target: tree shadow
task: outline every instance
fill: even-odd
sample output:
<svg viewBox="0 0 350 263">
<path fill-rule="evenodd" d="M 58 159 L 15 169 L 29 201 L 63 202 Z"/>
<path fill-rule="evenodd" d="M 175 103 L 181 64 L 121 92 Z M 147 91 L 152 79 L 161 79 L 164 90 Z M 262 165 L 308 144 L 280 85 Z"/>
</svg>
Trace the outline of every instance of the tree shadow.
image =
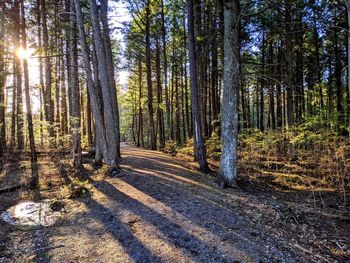
<svg viewBox="0 0 350 263">
<path fill-rule="evenodd" d="M 137 239 L 129 228 L 119 219 L 108 209 L 94 200 L 91 199 L 83 203 L 88 207 L 90 211 L 88 214 L 83 215 L 84 218 L 88 217 L 92 217 L 98 220 L 113 237 L 117 241 L 121 244 L 123 248 L 128 254 L 135 262 L 155 262 L 153 263 L 164 262 L 159 256 L 155 255 L 147 248 Z M 94 232 L 90 234 L 95 235 Z"/>
<path fill-rule="evenodd" d="M 181 248 L 186 255 L 191 258 L 196 259 L 200 262 L 236 262 L 237 258 L 251 258 L 251 255 L 246 254 L 240 247 L 238 244 L 230 248 L 232 253 L 227 253 L 219 248 L 217 244 L 213 243 L 207 243 L 206 241 L 202 240 L 185 230 L 178 224 L 169 219 L 167 216 L 163 215 L 128 195 L 120 191 L 107 181 L 96 182 L 92 180 L 92 184 L 101 192 L 113 200 L 117 200 L 119 205 L 124 209 L 128 210 L 139 216 L 149 223 L 155 226 L 164 236 L 169 243 L 173 244 L 177 247 Z"/>
<path fill-rule="evenodd" d="M 145 194 L 164 204 L 181 215 L 190 222 L 216 235 L 222 240 L 234 247 L 235 247 L 249 255 L 255 256 L 259 259 L 272 260 L 270 255 L 277 251 L 287 258 L 292 258 L 292 253 L 286 249 L 280 250 L 278 247 L 282 244 L 271 235 L 267 233 L 263 235 L 257 235 L 254 222 L 248 221 L 241 213 L 239 206 L 244 205 L 247 210 L 255 211 L 259 213 L 259 208 L 248 202 L 236 200 L 234 203 L 222 202 L 224 196 L 213 193 L 199 186 L 189 187 L 191 185 L 186 185 L 181 181 L 168 180 L 165 173 L 162 178 L 146 174 L 144 175 L 128 170 L 129 176 L 125 176 L 120 179 Z M 270 245 L 267 250 L 261 250 L 260 243 L 264 243 Z M 157 174 L 162 175 L 163 172 L 157 171 Z M 145 172 L 149 172 L 146 168 Z"/>
</svg>

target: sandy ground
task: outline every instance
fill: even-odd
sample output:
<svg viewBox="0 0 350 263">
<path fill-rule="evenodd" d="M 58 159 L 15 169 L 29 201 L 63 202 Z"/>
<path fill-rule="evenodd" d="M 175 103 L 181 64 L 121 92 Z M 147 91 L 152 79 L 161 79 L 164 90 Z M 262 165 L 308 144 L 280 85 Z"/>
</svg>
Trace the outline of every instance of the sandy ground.
<svg viewBox="0 0 350 263">
<path fill-rule="evenodd" d="M 258 193 L 254 194 L 238 189 L 219 189 L 213 178 L 189 169 L 183 161 L 160 152 L 146 150 L 122 144 L 123 160 L 121 166 L 122 172 L 112 178 L 106 177 L 98 171 L 91 171 L 90 182 L 86 184 L 92 193 L 92 198 L 79 200 L 64 199 L 65 207 L 61 220 L 53 226 L 24 229 L 19 229 L 0 221 L 0 262 L 181 262 L 349 262 L 349 247 L 350 227 L 348 214 L 317 208 L 312 201 L 297 199 L 283 199 L 283 193 Z M 49 188 L 41 187 L 41 195 L 45 198 L 64 198 L 60 195 L 63 182 L 60 178 L 57 163 L 47 157 L 41 157 L 39 164 L 40 181 L 50 180 Z M 17 192 L 0 195 L 0 211 L 21 200 L 30 199 L 30 193 Z"/>
</svg>

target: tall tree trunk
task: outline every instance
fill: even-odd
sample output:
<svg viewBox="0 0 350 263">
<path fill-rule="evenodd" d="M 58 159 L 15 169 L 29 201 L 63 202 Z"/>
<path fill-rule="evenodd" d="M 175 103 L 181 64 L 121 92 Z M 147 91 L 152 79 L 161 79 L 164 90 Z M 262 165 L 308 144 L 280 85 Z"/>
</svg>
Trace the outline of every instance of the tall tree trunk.
<svg viewBox="0 0 350 263">
<path fill-rule="evenodd" d="M 5 35 L 5 20 L 4 16 L 0 16 L 0 39 L 4 40 L 0 42 L 0 158 L 3 158 L 3 154 L 6 148 L 6 129 L 5 114 L 6 110 L 5 97 L 6 75 L 5 70 L 5 60 L 4 62 L 6 48 L 5 50 L 6 43 L 7 44 L 4 37 Z M 0 7 L 3 13 L 5 10 L 5 6 L 3 3 Z"/>
<path fill-rule="evenodd" d="M 112 102 L 112 107 L 114 118 L 115 125 L 116 131 L 115 129 L 117 139 L 115 143 L 116 145 L 118 158 L 121 158 L 120 149 L 120 128 L 119 117 L 118 100 L 117 96 L 114 69 L 112 49 L 111 42 L 109 34 L 110 33 L 107 14 L 108 10 L 108 0 L 101 0 L 101 13 L 103 32 L 103 40 L 107 62 L 108 77 L 110 85 L 110 91 Z"/>
<path fill-rule="evenodd" d="M 95 142 L 96 150 L 95 161 L 100 162 L 102 155 L 108 162 L 108 153 L 106 133 L 105 131 L 102 110 L 101 101 L 98 94 L 99 87 L 96 83 L 97 79 L 93 80 L 93 75 L 91 69 L 91 64 L 90 59 L 84 26 L 84 23 L 82 15 L 80 0 L 74 0 L 79 36 L 79 42 L 82 50 L 83 60 L 84 60 L 85 76 L 87 84 L 88 91 L 90 99 L 95 122 Z M 95 68 L 94 73 L 97 73 Z"/>
<path fill-rule="evenodd" d="M 43 32 L 43 46 L 45 58 L 44 57 L 45 77 L 44 102 L 45 114 L 46 121 L 48 122 L 49 128 L 49 134 L 52 140 L 54 137 L 54 130 L 53 126 L 54 114 L 54 108 L 52 96 L 51 83 L 52 79 L 51 78 L 51 71 L 52 73 L 51 65 L 49 49 L 49 39 L 47 21 L 47 17 L 46 0 L 41 0 L 41 16 Z"/>
<path fill-rule="evenodd" d="M 23 58 L 24 83 L 25 89 L 26 102 L 27 120 L 29 138 L 31 157 L 31 164 L 32 176 L 31 185 L 34 189 L 38 186 L 39 180 L 38 176 L 37 159 L 35 146 L 35 142 L 33 124 L 31 104 L 30 97 L 29 82 L 28 65 L 27 58 Z M 26 27 L 25 13 L 24 6 L 24 0 L 21 0 L 21 15 L 22 21 L 21 25 L 22 33 L 22 45 L 24 50 L 27 50 Z"/>
<path fill-rule="evenodd" d="M 344 119 L 343 99 L 342 82 L 342 69 L 340 49 L 339 47 L 338 30 L 334 28 L 334 45 L 335 65 L 334 72 L 335 76 L 336 96 L 336 108 L 338 116 L 338 126 L 343 123 Z"/>
<path fill-rule="evenodd" d="M 13 76 L 12 95 L 12 100 L 11 119 L 11 137 L 10 142 L 11 146 L 15 146 L 16 142 L 16 122 L 17 118 L 16 113 L 16 100 L 17 94 L 16 89 L 17 85 L 17 81 L 15 76 Z M 16 72 L 16 68 L 15 57 L 13 59 L 13 70 L 14 74 Z"/>
<path fill-rule="evenodd" d="M 187 66 L 187 43 L 186 24 L 186 11 L 184 11 L 183 22 L 183 29 L 184 27 L 183 33 L 184 53 L 185 57 L 184 64 L 184 86 L 185 92 L 184 96 L 185 102 L 186 120 L 187 132 L 189 138 L 192 137 L 193 134 L 192 130 L 191 119 L 189 111 L 189 106 L 188 89 L 188 85 Z"/>
<path fill-rule="evenodd" d="M 20 8 L 19 4 L 20 4 L 19 0 L 15 0 L 14 5 L 14 48 L 15 46 L 14 53 L 14 78 L 16 78 L 16 111 L 17 119 L 16 123 L 17 139 L 17 148 L 21 150 L 24 148 L 24 140 L 23 125 L 24 121 L 23 116 L 22 80 L 21 59 L 20 61 L 19 52 L 20 48 L 21 48 L 19 39 L 20 37 Z"/>
<path fill-rule="evenodd" d="M 117 103 L 113 98 L 111 92 L 108 74 L 107 58 L 106 57 L 103 41 L 101 35 L 100 23 L 99 18 L 97 5 L 95 0 L 89 0 L 90 6 L 90 16 L 92 21 L 93 35 L 93 39 L 95 44 L 98 63 L 98 70 L 100 82 L 102 93 L 104 113 L 104 123 L 106 131 L 107 136 L 108 150 L 108 156 L 109 157 L 105 156 L 105 161 L 113 167 L 118 165 L 119 161 L 117 141 L 119 140 L 118 137 L 115 116 L 114 117 L 113 104 Z"/>
<path fill-rule="evenodd" d="M 347 51 L 348 49 L 347 56 L 347 76 L 348 94 L 348 123 L 348 134 L 350 139 L 350 0 L 344 0 L 347 10 L 347 33 Z"/>
<path fill-rule="evenodd" d="M 142 86 L 143 81 L 142 76 L 142 60 L 140 56 L 138 66 L 139 76 L 138 74 L 139 79 L 139 83 L 138 102 L 138 107 L 139 111 L 138 112 L 139 118 L 138 116 L 139 121 L 138 122 L 138 135 L 137 146 L 140 147 L 144 147 L 143 127 L 143 117 L 142 98 L 142 92 L 143 84 Z"/>
<path fill-rule="evenodd" d="M 43 95 L 44 91 L 44 80 L 43 67 L 43 63 L 42 54 L 43 56 L 42 49 L 42 36 L 41 15 L 41 9 L 40 2 L 42 1 L 37 1 L 37 28 L 38 40 L 38 44 L 39 60 L 38 58 L 39 64 L 39 87 L 40 107 L 40 136 L 41 146 L 43 146 L 43 123 L 44 117 L 43 115 L 45 106 L 44 101 Z"/>
<path fill-rule="evenodd" d="M 190 70 L 191 90 L 191 94 L 193 121 L 194 131 L 195 151 L 196 159 L 199 163 L 201 172 L 206 173 L 210 171 L 206 158 L 206 151 L 203 137 L 202 132 L 201 115 L 200 117 L 199 101 L 197 79 L 196 54 L 195 37 L 194 31 L 193 0 L 187 0 L 188 21 L 189 43 L 189 54 Z"/>
<path fill-rule="evenodd" d="M 87 97 L 86 112 L 87 132 L 87 136 L 88 146 L 91 147 L 92 147 L 93 143 L 92 128 L 92 118 L 91 113 L 92 115 L 91 108 L 91 103 L 89 93 L 87 93 Z"/>
<path fill-rule="evenodd" d="M 221 135 L 222 145 L 220 165 L 219 182 L 220 186 L 224 187 L 227 186 L 235 187 L 237 185 L 236 181 L 237 175 L 237 152 L 238 112 L 238 102 L 239 80 L 239 58 L 240 54 L 239 47 L 239 0 L 226 0 L 224 9 L 225 25 L 224 50 L 224 79 L 223 96 L 222 109 Z"/>
<path fill-rule="evenodd" d="M 164 140 L 163 125 L 163 114 L 161 106 L 162 102 L 162 86 L 161 79 L 160 50 L 159 40 L 157 38 L 156 43 L 156 48 L 157 46 L 156 53 L 156 66 L 157 86 L 157 123 L 159 134 L 159 144 L 161 149 L 164 148 L 164 144 L 165 138 Z"/>
<path fill-rule="evenodd" d="M 179 93 L 179 86 L 178 69 L 176 64 L 175 73 L 175 128 L 176 140 L 179 145 L 181 144 L 181 140 L 180 125 L 180 112 Z"/>
<path fill-rule="evenodd" d="M 259 125 L 259 129 L 262 131 L 264 131 L 264 95 L 265 81 L 264 76 L 265 78 L 265 33 L 263 30 L 262 47 L 262 55 L 261 59 L 262 69 L 262 73 L 261 71 L 262 76 L 260 79 L 260 102 L 259 106 L 260 106 Z"/>
<path fill-rule="evenodd" d="M 294 124 L 294 91 L 293 93 L 294 85 L 294 81 L 293 60 L 293 56 L 292 54 L 294 49 L 293 45 L 292 20 L 292 16 L 291 12 L 292 6 L 292 0 L 285 0 L 285 20 L 286 30 L 285 49 L 286 81 L 286 125 L 287 129 L 292 127 Z"/>
<path fill-rule="evenodd" d="M 168 89 L 168 79 L 167 50 L 166 30 L 165 19 L 164 0 L 161 0 L 161 6 L 162 12 L 161 10 L 162 28 L 162 32 L 163 52 L 163 61 L 164 81 L 165 100 L 166 110 L 166 116 L 165 120 L 166 126 L 165 132 L 166 130 L 166 139 L 169 140 L 170 118 L 170 105 Z"/>
<path fill-rule="evenodd" d="M 150 0 L 147 0 L 146 5 L 146 16 L 145 20 L 146 26 L 146 34 L 145 38 L 146 48 L 146 64 L 147 92 L 148 106 L 149 124 L 150 136 L 149 145 L 150 149 L 155 150 L 156 148 L 156 140 L 153 113 L 153 95 L 152 80 L 151 59 L 151 53 L 150 32 L 150 17 L 151 13 L 150 6 Z"/>
<path fill-rule="evenodd" d="M 276 124 L 275 105 L 275 85 L 272 79 L 270 79 L 269 82 L 269 89 L 270 87 L 269 96 L 269 107 L 271 122 L 270 128 L 274 130 L 276 129 Z M 270 64 L 270 71 L 269 71 L 272 76 L 276 76 L 277 75 L 276 70 L 276 66 L 272 64 L 274 64 L 274 54 L 273 41 L 270 41 L 269 50 L 269 59 L 268 63 Z"/>
<path fill-rule="evenodd" d="M 61 109 L 60 111 L 61 115 L 60 119 L 61 121 L 61 137 L 63 138 L 63 136 L 68 134 L 68 119 L 67 100 L 67 93 L 66 88 L 67 86 L 65 80 L 65 63 L 68 64 L 68 60 L 66 62 L 64 57 L 62 57 L 61 74 L 60 73 L 61 79 L 61 103 L 60 101 Z M 61 45 L 60 49 L 62 54 L 64 53 L 64 46 L 63 39 Z M 63 139 L 62 141 L 63 144 Z"/>
<path fill-rule="evenodd" d="M 80 122 L 81 118 L 80 111 L 80 94 L 78 74 L 78 67 L 77 46 L 76 19 L 74 14 L 75 10 L 74 5 L 74 0 L 70 0 L 70 13 L 69 34 L 69 38 L 67 39 L 69 48 L 69 88 L 70 92 L 69 93 L 71 97 L 70 100 L 71 103 L 70 108 L 70 119 L 72 138 L 72 162 L 75 169 L 79 171 L 83 168 L 82 163 L 81 147 Z"/>
</svg>

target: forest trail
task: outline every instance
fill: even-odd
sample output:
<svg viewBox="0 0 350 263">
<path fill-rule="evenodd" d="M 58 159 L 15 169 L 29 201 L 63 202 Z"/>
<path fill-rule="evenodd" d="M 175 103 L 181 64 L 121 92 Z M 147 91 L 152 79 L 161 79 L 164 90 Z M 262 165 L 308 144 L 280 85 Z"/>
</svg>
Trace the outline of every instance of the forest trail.
<svg viewBox="0 0 350 263">
<path fill-rule="evenodd" d="M 281 222 L 288 220 L 286 213 L 287 209 L 282 208 L 288 204 L 264 195 L 252 195 L 243 191 L 230 189 L 222 191 L 216 185 L 212 177 L 203 175 L 185 167 L 185 162 L 164 153 L 142 149 L 126 144 L 122 144 L 123 160 L 121 166 L 122 172 L 112 178 L 97 172 L 92 173 L 89 188 L 92 194 L 91 199 L 77 200 L 65 200 L 65 212 L 61 221 L 50 227 L 21 231 L 0 222 L 0 226 L 4 231 L 0 240 L 0 262 L 169 262 L 310 262 L 314 261 L 331 262 L 329 252 L 304 246 L 312 244 L 312 235 L 320 239 L 316 230 L 300 222 Z M 53 174 L 58 172 L 52 166 L 55 162 L 47 162 Z M 298 217 L 293 220 L 303 220 Z"/>
</svg>

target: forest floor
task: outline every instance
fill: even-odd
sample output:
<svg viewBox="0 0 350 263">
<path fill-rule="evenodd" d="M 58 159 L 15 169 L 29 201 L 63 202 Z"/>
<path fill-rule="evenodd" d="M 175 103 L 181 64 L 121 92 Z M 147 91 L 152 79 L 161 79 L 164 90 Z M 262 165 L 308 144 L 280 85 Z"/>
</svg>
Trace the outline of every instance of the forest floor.
<svg viewBox="0 0 350 263">
<path fill-rule="evenodd" d="M 341 194 L 336 193 L 299 191 L 295 192 L 282 191 L 270 188 L 266 189 L 247 187 L 242 183 L 242 189 L 219 189 L 212 176 L 201 174 L 188 166 L 188 162 L 164 153 L 137 148 L 127 144 L 122 144 L 123 160 L 121 164 L 122 171 L 113 177 L 106 177 L 102 169 L 94 170 L 91 157 L 84 156 L 84 165 L 89 174 L 89 181 L 83 184 L 91 192 L 91 198 L 81 199 L 68 199 L 63 179 L 60 173 L 60 163 L 68 167 L 69 155 L 54 155 L 42 152 L 39 156 L 39 176 L 40 188 L 37 192 L 42 199 L 58 199 L 64 201 L 65 208 L 61 218 L 56 224 L 46 227 L 19 228 L 8 224 L 0 219 L 0 262 L 197 262 L 350 262 L 350 215 L 346 208 L 338 205 Z M 23 155 L 17 155 L 8 159 L 0 180 L 0 189 L 30 177 L 29 158 Z M 0 212 L 21 201 L 32 199 L 33 192 L 22 189 L 0 195 Z"/>
</svg>

